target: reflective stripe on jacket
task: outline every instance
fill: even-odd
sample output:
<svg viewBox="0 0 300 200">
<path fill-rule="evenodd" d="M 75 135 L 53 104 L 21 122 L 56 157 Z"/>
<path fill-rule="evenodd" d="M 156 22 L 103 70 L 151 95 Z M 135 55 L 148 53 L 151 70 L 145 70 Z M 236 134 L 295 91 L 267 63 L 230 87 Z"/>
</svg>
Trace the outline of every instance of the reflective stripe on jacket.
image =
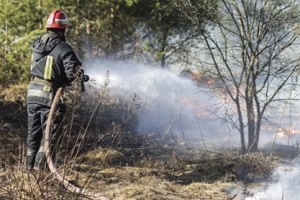
<svg viewBox="0 0 300 200">
<path fill-rule="evenodd" d="M 28 87 L 27 96 L 27 103 L 39 103 L 39 104 L 51 107 L 52 101 L 54 97 L 54 93 L 53 88 L 47 86 L 43 84 L 31 82 Z"/>
<path fill-rule="evenodd" d="M 76 78 L 76 71 L 81 65 L 81 63 L 73 50 L 70 45 L 65 42 L 64 38 L 54 32 L 51 31 L 38 38 L 34 43 L 33 48 L 33 52 L 31 70 L 31 75 L 32 79 L 28 87 L 27 103 L 36 103 L 41 105 L 50 106 L 55 93 L 58 88 L 71 82 Z"/>
</svg>

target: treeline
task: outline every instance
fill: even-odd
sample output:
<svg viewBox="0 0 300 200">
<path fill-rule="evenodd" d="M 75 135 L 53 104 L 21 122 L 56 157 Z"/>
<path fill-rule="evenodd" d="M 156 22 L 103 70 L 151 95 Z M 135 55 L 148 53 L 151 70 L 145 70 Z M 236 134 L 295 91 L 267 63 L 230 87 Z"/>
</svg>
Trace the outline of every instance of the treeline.
<svg viewBox="0 0 300 200">
<path fill-rule="evenodd" d="M 34 39 L 45 31 L 44 25 L 48 15 L 55 9 L 61 9 L 68 15 L 70 22 L 70 26 L 67 32 L 67 39 L 72 45 L 82 60 L 93 57 L 113 57 L 124 60 L 129 59 L 134 59 L 141 62 L 149 62 L 159 64 L 162 68 L 184 60 L 184 56 L 193 44 L 193 40 L 197 37 L 200 31 L 195 31 L 195 27 L 190 19 L 182 12 L 184 0 L 153 0 L 149 1 L 135 0 L 32 0 L 8 1 L 10 0 L 0 0 L 1 9 L 0 12 L 0 42 L 1 46 L 0 53 L 0 85 L 5 87 L 11 84 L 15 84 L 28 81 L 28 76 L 31 57 L 31 44 Z M 188 1 L 194 3 L 193 12 L 199 13 L 197 17 L 201 24 L 206 22 L 211 18 L 216 15 L 216 5 L 215 1 L 200 0 Z"/>
</svg>

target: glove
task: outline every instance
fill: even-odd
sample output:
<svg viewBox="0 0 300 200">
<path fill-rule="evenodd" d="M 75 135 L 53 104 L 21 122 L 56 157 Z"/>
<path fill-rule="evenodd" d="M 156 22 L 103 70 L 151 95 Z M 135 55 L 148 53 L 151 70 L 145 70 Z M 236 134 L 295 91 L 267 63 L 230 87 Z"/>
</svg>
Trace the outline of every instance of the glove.
<svg viewBox="0 0 300 200">
<path fill-rule="evenodd" d="M 80 69 L 79 73 L 82 81 L 85 82 L 89 81 L 89 76 L 85 74 L 84 75 L 84 70 L 82 69 Z"/>
<path fill-rule="evenodd" d="M 89 81 L 89 76 L 85 74 L 82 75 L 82 80 L 85 82 Z"/>
<path fill-rule="evenodd" d="M 81 89 L 83 93 L 85 91 L 85 87 L 84 82 L 90 81 L 89 80 L 89 76 L 84 74 L 82 74 L 81 77 Z"/>
</svg>

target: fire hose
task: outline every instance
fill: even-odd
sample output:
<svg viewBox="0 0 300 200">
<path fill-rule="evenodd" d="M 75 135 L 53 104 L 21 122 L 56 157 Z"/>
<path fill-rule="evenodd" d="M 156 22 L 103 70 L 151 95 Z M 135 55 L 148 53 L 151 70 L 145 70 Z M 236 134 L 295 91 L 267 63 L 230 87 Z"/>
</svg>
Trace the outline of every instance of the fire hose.
<svg viewBox="0 0 300 200">
<path fill-rule="evenodd" d="M 100 193 L 97 193 L 91 192 L 78 186 L 76 186 L 67 180 L 66 180 L 64 176 L 59 172 L 54 164 L 51 154 L 50 144 L 51 138 L 51 124 L 53 120 L 55 112 L 57 108 L 59 101 L 61 95 L 62 95 L 64 88 L 60 87 L 57 91 L 52 104 L 48 117 L 46 125 L 45 134 L 45 153 L 46 161 L 48 165 L 50 172 L 54 174 L 58 180 L 58 181 L 62 183 L 66 189 L 74 193 L 85 195 L 91 197 L 92 199 L 103 200 L 109 200 L 109 198 Z"/>
</svg>

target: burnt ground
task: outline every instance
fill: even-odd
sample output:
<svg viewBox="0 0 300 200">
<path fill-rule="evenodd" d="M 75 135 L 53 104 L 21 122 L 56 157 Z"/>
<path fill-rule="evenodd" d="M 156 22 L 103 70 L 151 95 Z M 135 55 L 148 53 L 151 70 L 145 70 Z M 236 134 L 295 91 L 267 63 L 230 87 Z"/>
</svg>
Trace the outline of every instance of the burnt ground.
<svg viewBox="0 0 300 200">
<path fill-rule="evenodd" d="M 234 150 L 205 151 L 188 147 L 179 143 L 171 137 L 163 137 L 156 133 L 150 133 L 138 134 L 133 127 L 135 120 L 131 121 L 130 127 L 117 119 L 106 120 L 115 112 L 120 114 L 120 110 L 108 112 L 108 105 L 102 105 L 99 112 L 101 117 L 95 117 L 92 122 L 82 116 L 91 116 L 90 109 L 86 109 L 89 105 L 84 104 L 80 107 L 71 106 L 61 130 L 63 136 L 63 143 L 58 155 L 57 165 L 68 180 L 90 191 L 103 194 L 112 199 L 225 199 L 243 199 L 250 194 L 245 189 L 249 185 L 253 185 L 272 180 L 271 175 L 273 169 L 279 162 L 278 158 L 268 156 L 262 153 L 257 153 L 246 155 L 240 155 Z M 0 199 L 89 199 L 85 196 L 73 194 L 65 190 L 50 173 L 47 169 L 35 172 L 34 176 L 26 174 L 23 169 L 24 163 L 24 150 L 27 124 L 26 117 L 26 107 L 22 100 L 0 102 L 1 111 L 0 116 L 0 159 L 1 163 L 0 176 Z"/>
</svg>

